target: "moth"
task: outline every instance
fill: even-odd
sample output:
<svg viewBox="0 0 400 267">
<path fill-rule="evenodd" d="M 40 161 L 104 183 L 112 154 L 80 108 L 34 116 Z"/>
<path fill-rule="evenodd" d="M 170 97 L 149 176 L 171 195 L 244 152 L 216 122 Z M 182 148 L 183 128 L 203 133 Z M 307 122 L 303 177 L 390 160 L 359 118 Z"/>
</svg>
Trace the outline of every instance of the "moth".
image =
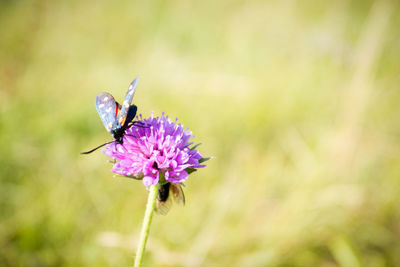
<svg viewBox="0 0 400 267">
<path fill-rule="evenodd" d="M 101 145 L 91 150 L 86 152 L 82 152 L 81 154 L 89 154 L 102 147 L 113 142 L 117 144 L 123 144 L 123 138 L 125 134 L 126 129 L 135 124 L 141 125 L 141 122 L 132 122 L 136 115 L 137 111 L 137 106 L 131 103 L 137 87 L 138 83 L 138 76 L 131 82 L 123 102 L 121 106 L 114 98 L 111 94 L 105 92 L 99 93 L 96 97 L 95 103 L 97 111 L 103 124 L 107 131 L 111 133 L 114 138 L 114 140 Z"/>
</svg>

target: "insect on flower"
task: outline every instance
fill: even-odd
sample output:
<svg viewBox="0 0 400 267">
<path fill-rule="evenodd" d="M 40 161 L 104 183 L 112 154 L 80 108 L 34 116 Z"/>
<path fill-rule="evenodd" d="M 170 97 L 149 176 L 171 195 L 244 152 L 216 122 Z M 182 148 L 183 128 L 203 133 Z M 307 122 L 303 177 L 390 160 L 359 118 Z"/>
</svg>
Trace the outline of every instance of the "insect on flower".
<svg viewBox="0 0 400 267">
<path fill-rule="evenodd" d="M 184 206 L 185 202 L 185 198 L 181 184 L 176 184 L 168 182 L 167 183 L 161 184 L 158 189 L 158 193 L 156 205 L 155 210 L 158 214 L 165 215 L 167 214 L 172 205 L 172 199 L 180 206 Z M 172 194 L 172 198 L 171 197 Z"/>
<path fill-rule="evenodd" d="M 138 76 L 131 83 L 127 92 L 124 100 L 121 106 L 114 98 L 111 94 L 105 92 L 98 94 L 95 102 L 97 111 L 107 131 L 111 133 L 114 138 L 114 140 L 101 145 L 91 150 L 86 152 L 82 152 L 81 154 L 87 154 L 91 153 L 105 145 L 115 142 L 117 144 L 122 144 L 126 129 L 135 124 L 143 126 L 140 122 L 132 122 L 136 115 L 137 110 L 137 106 L 131 103 L 137 87 L 138 81 Z"/>
</svg>

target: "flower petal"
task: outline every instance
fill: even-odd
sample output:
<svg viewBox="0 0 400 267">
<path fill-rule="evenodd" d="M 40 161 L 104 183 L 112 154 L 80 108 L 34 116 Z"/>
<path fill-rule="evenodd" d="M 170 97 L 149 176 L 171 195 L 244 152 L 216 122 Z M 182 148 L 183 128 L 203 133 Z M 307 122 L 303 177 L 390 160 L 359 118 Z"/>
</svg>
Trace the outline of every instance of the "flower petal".
<svg viewBox="0 0 400 267">
<path fill-rule="evenodd" d="M 184 129 L 182 125 L 177 122 L 177 120 L 173 121 L 164 114 L 160 117 L 156 117 L 152 114 L 150 118 L 144 118 L 140 114 L 136 120 L 147 127 L 133 125 L 127 129 L 123 138 L 123 144 L 110 143 L 103 151 L 103 153 L 117 161 L 113 166 L 112 171 L 118 174 L 129 176 L 136 176 L 143 177 L 143 183 L 146 187 L 158 183 L 160 172 L 164 173 L 164 178 L 168 181 L 174 183 L 181 183 L 187 179 L 188 174 L 184 169 L 195 169 L 205 166 L 199 164 L 199 160 L 204 157 L 194 148 L 188 148 L 194 143 L 190 142 L 193 136 L 189 129 Z"/>
</svg>

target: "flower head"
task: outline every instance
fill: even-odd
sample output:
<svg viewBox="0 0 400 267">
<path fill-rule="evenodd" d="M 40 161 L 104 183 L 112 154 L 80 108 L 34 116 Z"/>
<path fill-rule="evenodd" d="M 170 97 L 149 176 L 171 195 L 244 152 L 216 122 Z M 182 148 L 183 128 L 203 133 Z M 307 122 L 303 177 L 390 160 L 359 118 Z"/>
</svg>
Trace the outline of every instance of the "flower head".
<svg viewBox="0 0 400 267">
<path fill-rule="evenodd" d="M 123 144 L 110 143 L 102 152 L 117 161 L 112 168 L 112 172 L 126 176 L 142 179 L 143 183 L 147 187 L 158 183 L 162 179 L 168 182 L 175 183 L 183 183 L 187 178 L 189 173 L 206 165 L 200 165 L 203 158 L 201 154 L 193 148 L 188 148 L 194 143 L 189 141 L 192 139 L 192 131 L 184 130 L 182 125 L 175 120 L 174 122 L 162 113 L 162 117 L 156 117 L 152 116 L 144 119 L 140 114 L 135 124 L 126 130 L 123 139 Z"/>
</svg>

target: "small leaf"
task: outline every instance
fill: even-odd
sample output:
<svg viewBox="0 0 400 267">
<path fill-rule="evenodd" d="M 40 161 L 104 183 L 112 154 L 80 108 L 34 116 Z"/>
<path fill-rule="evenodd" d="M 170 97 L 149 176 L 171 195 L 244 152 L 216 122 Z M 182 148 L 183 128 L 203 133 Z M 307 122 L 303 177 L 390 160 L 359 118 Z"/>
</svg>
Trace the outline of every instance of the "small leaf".
<svg viewBox="0 0 400 267">
<path fill-rule="evenodd" d="M 208 158 L 203 158 L 199 160 L 199 163 L 202 163 L 211 159 L 211 157 L 206 157 Z"/>
<path fill-rule="evenodd" d="M 194 172 L 198 170 L 194 168 L 186 168 L 185 171 L 189 174 L 193 173 Z"/>
<path fill-rule="evenodd" d="M 192 150 L 196 149 L 196 148 L 202 144 L 203 143 L 199 143 L 195 145 L 190 149 Z"/>
</svg>

